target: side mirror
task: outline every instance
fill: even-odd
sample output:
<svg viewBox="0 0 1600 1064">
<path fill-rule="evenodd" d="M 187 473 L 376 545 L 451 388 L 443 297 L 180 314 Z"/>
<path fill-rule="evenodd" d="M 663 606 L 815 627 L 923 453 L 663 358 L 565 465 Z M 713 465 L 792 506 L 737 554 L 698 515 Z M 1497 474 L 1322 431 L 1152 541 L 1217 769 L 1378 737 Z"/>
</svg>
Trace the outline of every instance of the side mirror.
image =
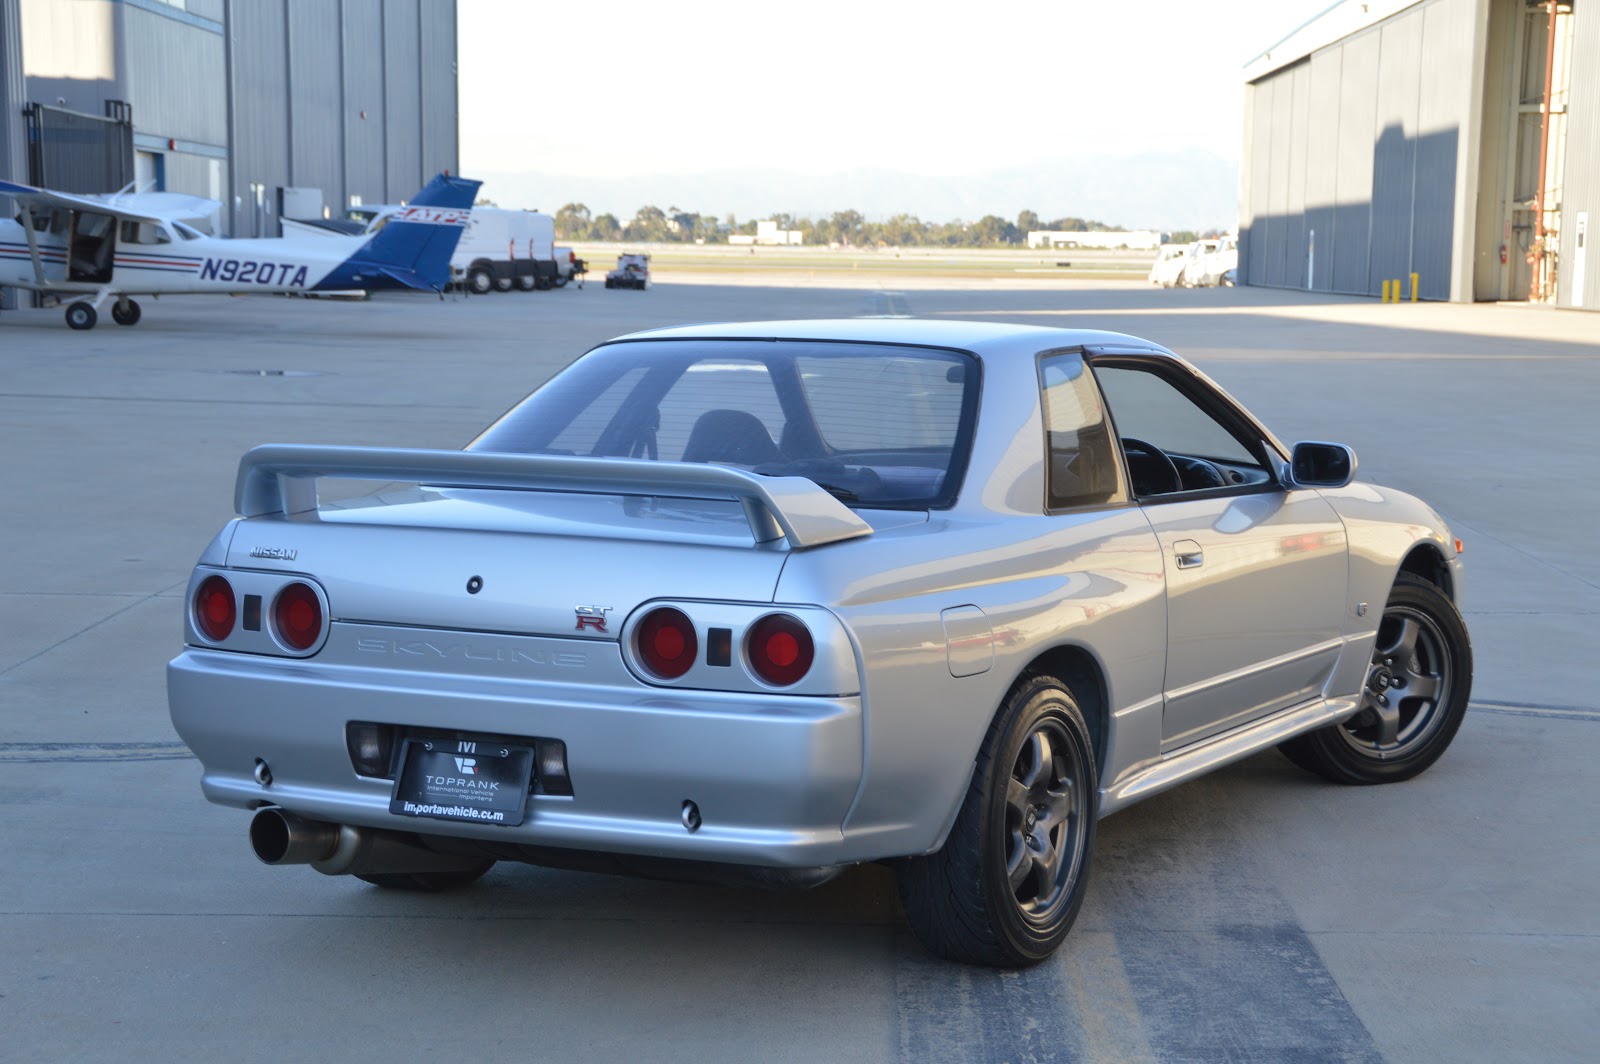
<svg viewBox="0 0 1600 1064">
<path fill-rule="evenodd" d="M 1284 479 L 1287 486 L 1299 488 L 1338 488 L 1346 486 L 1353 480 L 1357 467 L 1357 459 L 1353 449 L 1345 445 L 1333 443 L 1305 441 L 1294 445 L 1291 458 L 1284 471 Z"/>
</svg>

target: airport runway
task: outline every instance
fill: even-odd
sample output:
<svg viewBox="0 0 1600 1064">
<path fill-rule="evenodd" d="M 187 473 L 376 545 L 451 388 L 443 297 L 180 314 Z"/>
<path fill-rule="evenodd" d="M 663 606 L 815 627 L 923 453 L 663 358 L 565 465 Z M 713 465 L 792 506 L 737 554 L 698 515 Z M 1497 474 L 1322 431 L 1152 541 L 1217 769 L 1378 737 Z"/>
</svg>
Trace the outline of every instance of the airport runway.
<svg viewBox="0 0 1600 1064">
<path fill-rule="evenodd" d="M 1127 284 L 913 282 L 890 291 L 817 277 L 696 277 L 640 293 L 588 288 L 441 300 L 397 297 L 363 303 L 234 298 L 146 300 L 140 326 L 69 333 L 56 309 L 0 315 L 0 1061 L 518 1060 L 1031 1062 L 1592 1061 L 1600 1038 L 1600 705 L 1595 654 L 1600 644 L 1600 417 L 1600 316 L 1496 306 L 1399 305 L 1260 290 L 1165 291 Z M 595 341 L 633 329 L 698 320 L 903 315 L 1086 325 L 1139 333 L 1187 354 L 1283 436 L 1352 443 L 1365 475 L 1428 498 L 1467 543 L 1466 614 L 1478 657 L 1473 709 L 1447 757 L 1411 783 L 1363 790 L 1326 785 L 1266 753 L 1105 820 L 1085 910 L 1061 954 L 1027 973 L 965 969 L 929 959 L 903 927 L 888 873 L 862 867 L 809 894 L 681 886 L 502 865 L 470 891 L 422 898 L 256 862 L 246 840 L 247 813 L 209 805 L 167 719 L 163 667 L 181 641 L 181 594 L 199 550 L 230 515 L 235 466 L 245 448 L 267 441 L 454 447 Z"/>
</svg>

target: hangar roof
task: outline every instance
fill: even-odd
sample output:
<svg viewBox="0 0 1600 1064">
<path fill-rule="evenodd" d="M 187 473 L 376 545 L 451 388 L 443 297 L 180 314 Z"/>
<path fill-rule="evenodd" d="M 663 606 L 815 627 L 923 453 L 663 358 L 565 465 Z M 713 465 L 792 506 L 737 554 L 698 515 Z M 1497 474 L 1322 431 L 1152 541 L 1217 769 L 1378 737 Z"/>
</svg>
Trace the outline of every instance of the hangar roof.
<svg viewBox="0 0 1600 1064">
<path fill-rule="evenodd" d="M 1423 1 L 1421 0 L 1340 0 L 1272 45 L 1244 66 L 1244 81 L 1252 82 L 1307 57 L 1317 51 L 1363 30 Z"/>
</svg>

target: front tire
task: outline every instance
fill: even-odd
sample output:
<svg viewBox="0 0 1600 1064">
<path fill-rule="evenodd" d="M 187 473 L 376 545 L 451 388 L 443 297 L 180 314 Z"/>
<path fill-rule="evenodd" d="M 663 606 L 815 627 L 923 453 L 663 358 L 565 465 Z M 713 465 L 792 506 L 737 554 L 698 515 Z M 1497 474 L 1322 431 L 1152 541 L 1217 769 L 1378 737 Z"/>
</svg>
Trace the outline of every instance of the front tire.
<svg viewBox="0 0 1600 1064">
<path fill-rule="evenodd" d="M 84 331 L 94 328 L 98 317 L 96 310 L 91 304 L 85 301 L 78 301 L 70 304 L 65 310 L 65 319 L 68 326 L 73 330 Z"/>
<path fill-rule="evenodd" d="M 1442 756 L 1457 732 L 1467 710 L 1473 669 L 1471 642 L 1463 621 L 1451 600 L 1433 584 L 1408 573 L 1399 573 L 1380 622 L 1360 710 L 1350 719 L 1282 742 L 1278 749 L 1297 766 L 1336 782 L 1355 785 L 1397 782 L 1419 775 Z"/>
<path fill-rule="evenodd" d="M 1081 907 L 1088 879 L 1096 821 L 1097 777 L 1089 729 L 1070 691 L 1053 676 L 1025 676 L 1000 708 L 980 750 L 968 790 L 946 843 L 937 853 L 904 861 L 897 868 L 898 891 L 910 926 L 929 951 L 949 960 L 1005 968 L 1028 966 L 1048 958 L 1066 937 Z"/>
<path fill-rule="evenodd" d="M 494 288 L 494 279 L 492 273 L 486 268 L 482 266 L 474 266 L 467 272 L 466 285 L 470 292 L 480 295 L 486 294 Z"/>
<path fill-rule="evenodd" d="M 356 876 L 360 880 L 383 888 L 432 893 L 463 888 L 477 881 L 492 868 L 496 861 L 486 859 L 474 866 L 464 869 L 422 872 L 361 874 Z"/>
</svg>

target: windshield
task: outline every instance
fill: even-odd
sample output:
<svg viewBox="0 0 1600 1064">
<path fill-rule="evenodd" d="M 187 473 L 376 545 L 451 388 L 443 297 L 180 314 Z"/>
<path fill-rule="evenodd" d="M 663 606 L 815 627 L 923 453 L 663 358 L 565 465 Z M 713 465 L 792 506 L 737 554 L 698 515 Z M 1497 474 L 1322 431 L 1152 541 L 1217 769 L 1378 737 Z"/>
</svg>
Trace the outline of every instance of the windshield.
<svg viewBox="0 0 1600 1064">
<path fill-rule="evenodd" d="M 762 475 L 807 477 L 852 506 L 905 509 L 939 508 L 953 503 L 965 465 L 977 394 L 977 364 L 970 356 L 950 351 L 854 343 L 666 340 L 610 344 L 588 353 L 510 411 L 468 446 L 468 450 L 614 457 L 730 465 Z"/>
</svg>

